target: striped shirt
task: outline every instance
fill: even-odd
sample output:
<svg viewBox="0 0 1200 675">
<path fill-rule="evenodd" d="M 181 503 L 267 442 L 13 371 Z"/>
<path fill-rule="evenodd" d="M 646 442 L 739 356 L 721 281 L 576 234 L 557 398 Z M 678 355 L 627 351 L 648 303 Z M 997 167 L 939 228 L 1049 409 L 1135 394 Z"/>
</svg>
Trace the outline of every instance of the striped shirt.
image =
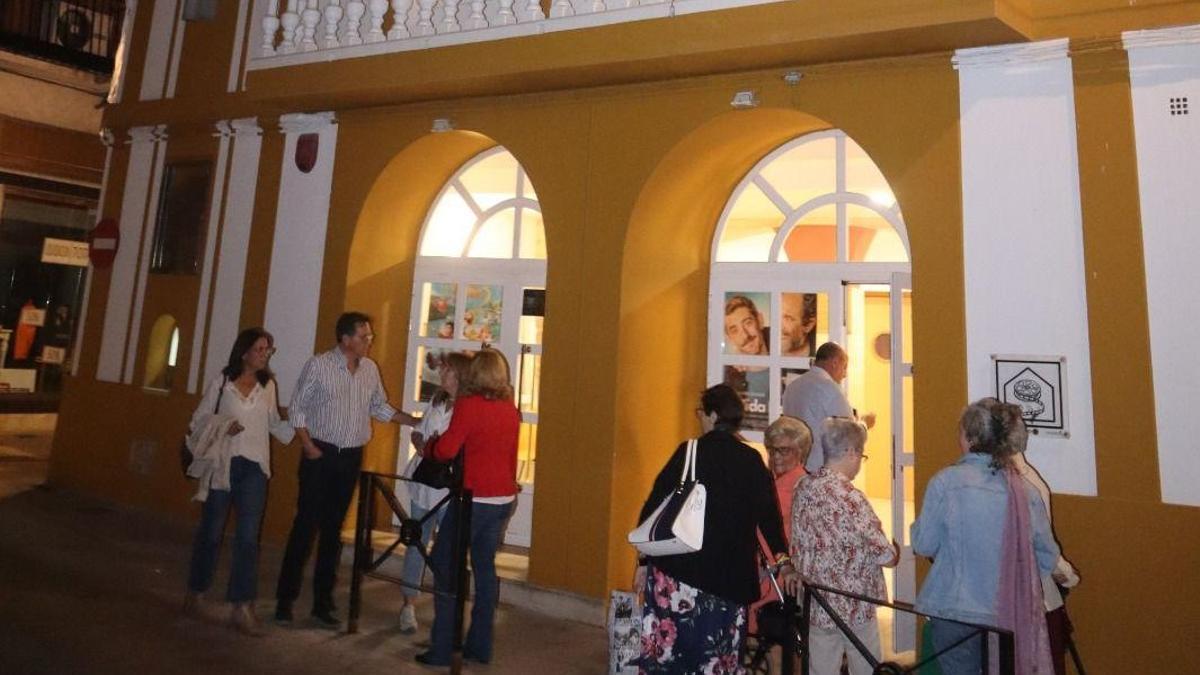
<svg viewBox="0 0 1200 675">
<path fill-rule="evenodd" d="M 387 423 L 395 416 L 396 410 L 388 403 L 376 363 L 368 358 L 362 358 L 355 372 L 350 373 L 346 356 L 336 347 L 332 350 L 312 356 L 305 364 L 300 374 L 289 408 L 289 417 L 294 428 L 307 428 L 311 437 L 342 448 L 363 446 L 370 440 L 372 433 L 370 422 L 371 417 Z"/>
</svg>

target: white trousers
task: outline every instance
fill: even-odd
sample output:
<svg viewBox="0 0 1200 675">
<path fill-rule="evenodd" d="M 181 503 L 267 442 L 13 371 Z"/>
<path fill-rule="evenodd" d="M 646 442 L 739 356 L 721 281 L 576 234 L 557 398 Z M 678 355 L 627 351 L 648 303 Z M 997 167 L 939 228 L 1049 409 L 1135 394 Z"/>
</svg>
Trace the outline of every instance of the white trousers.
<svg viewBox="0 0 1200 675">
<path fill-rule="evenodd" d="M 827 629 L 815 626 L 810 626 L 809 637 L 809 655 L 810 675 L 839 675 L 843 653 L 846 655 L 850 675 L 871 675 L 872 668 L 849 639 L 837 628 Z M 879 630 L 877 620 L 872 620 L 862 624 L 851 626 L 855 634 L 878 661 L 881 654 Z"/>
</svg>

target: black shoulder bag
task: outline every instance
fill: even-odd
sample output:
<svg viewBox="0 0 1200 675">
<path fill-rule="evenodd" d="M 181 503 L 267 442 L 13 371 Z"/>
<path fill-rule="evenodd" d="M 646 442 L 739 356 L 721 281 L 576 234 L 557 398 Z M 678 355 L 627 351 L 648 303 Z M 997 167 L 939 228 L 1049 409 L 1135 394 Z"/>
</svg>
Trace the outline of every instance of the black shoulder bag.
<svg viewBox="0 0 1200 675">
<path fill-rule="evenodd" d="M 429 456 L 424 456 L 413 471 L 412 480 L 437 489 L 458 488 L 462 486 L 463 468 L 463 454 L 464 449 L 460 447 L 459 451 L 450 461 L 441 461 Z"/>
</svg>

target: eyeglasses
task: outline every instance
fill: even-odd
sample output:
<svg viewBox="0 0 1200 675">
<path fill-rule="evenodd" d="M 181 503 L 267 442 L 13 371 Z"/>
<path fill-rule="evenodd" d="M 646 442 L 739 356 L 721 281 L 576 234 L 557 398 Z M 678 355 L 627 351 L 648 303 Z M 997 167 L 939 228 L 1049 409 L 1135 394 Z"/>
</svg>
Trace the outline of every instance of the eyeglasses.
<svg viewBox="0 0 1200 675">
<path fill-rule="evenodd" d="M 793 445 L 785 445 L 783 446 L 767 446 L 768 452 L 772 454 L 794 454 L 799 449 Z"/>
<path fill-rule="evenodd" d="M 860 453 L 860 457 L 862 461 L 866 461 L 870 458 L 869 457 L 866 453 Z"/>
<path fill-rule="evenodd" d="M 356 335 L 355 337 L 365 342 L 370 343 L 375 339 L 375 335 L 372 333 L 368 333 L 363 335 Z"/>
</svg>

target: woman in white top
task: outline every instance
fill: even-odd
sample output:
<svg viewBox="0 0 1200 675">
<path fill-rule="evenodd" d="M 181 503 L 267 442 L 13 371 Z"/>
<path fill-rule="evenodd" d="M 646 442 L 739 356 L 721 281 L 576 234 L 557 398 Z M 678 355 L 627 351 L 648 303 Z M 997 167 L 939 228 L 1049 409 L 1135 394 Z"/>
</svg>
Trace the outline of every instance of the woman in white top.
<svg viewBox="0 0 1200 675">
<path fill-rule="evenodd" d="M 207 476 L 202 480 L 211 480 L 194 540 L 185 605 L 185 612 L 202 615 L 202 596 L 212 584 L 226 521 L 231 505 L 236 513 L 236 529 L 227 599 L 233 604 L 231 622 L 240 632 L 259 636 L 263 633 L 253 608 L 257 587 L 257 566 L 259 533 L 265 506 L 267 482 L 270 475 L 270 434 L 283 443 L 291 442 L 295 430 L 279 414 L 276 386 L 268 364 L 274 349 L 272 336 L 261 328 L 249 328 L 238 334 L 222 374 L 209 383 L 191 421 L 192 432 L 211 424 L 227 425 L 221 451 L 228 451 L 227 474 Z"/>
<path fill-rule="evenodd" d="M 471 359 L 466 354 L 459 352 L 443 353 L 439 373 L 442 387 L 431 400 L 423 416 L 412 433 L 412 442 L 417 451 L 406 466 L 404 475 L 411 478 L 427 444 L 446 430 L 449 425 L 459 384 L 467 377 Z M 407 482 L 411 498 L 410 513 L 412 518 L 422 521 L 421 548 L 427 551 L 429 542 L 445 510 L 440 508 L 434 515 L 429 513 L 447 495 L 447 490 L 434 488 L 415 482 Z M 411 586 L 402 586 L 403 602 L 401 613 L 401 633 L 414 634 L 418 629 L 413 602 L 418 594 L 417 586 L 421 584 L 426 565 L 426 557 L 419 553 L 414 545 L 405 551 L 402 579 Z"/>
</svg>

